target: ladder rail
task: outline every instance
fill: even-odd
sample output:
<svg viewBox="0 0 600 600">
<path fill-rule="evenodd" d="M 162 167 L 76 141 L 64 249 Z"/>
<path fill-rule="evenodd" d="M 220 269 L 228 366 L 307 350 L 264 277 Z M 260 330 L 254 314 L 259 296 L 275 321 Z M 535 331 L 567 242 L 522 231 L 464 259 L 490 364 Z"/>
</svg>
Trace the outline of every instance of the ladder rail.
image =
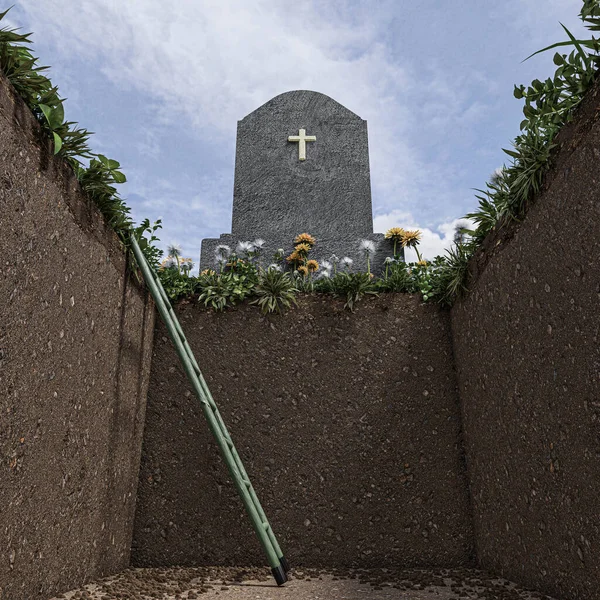
<svg viewBox="0 0 600 600">
<path fill-rule="evenodd" d="M 160 292 L 162 298 L 168 308 L 171 317 L 174 322 L 182 343 L 191 362 L 194 368 L 196 375 L 211 406 L 216 418 L 227 441 L 231 444 L 230 449 L 234 459 L 243 479 L 249 482 L 248 490 L 251 496 L 253 502 L 261 518 L 266 524 L 265 528 L 275 550 L 287 573 L 289 567 L 266 515 L 243 464 L 241 459 L 233 442 L 216 403 L 213 398 L 209 388 L 199 367 L 189 344 L 183 333 L 181 326 L 176 316 L 160 279 L 156 276 L 155 281 Z"/>
<path fill-rule="evenodd" d="M 237 451 L 191 349 L 164 289 L 157 275 L 148 263 L 139 246 L 135 237 L 130 235 L 134 255 L 156 304 L 159 313 L 166 327 L 187 376 L 201 405 L 202 410 L 232 478 L 237 491 L 250 518 L 253 527 L 266 555 L 276 582 L 281 585 L 287 581 L 287 573 L 289 566 L 282 552 Z"/>
</svg>

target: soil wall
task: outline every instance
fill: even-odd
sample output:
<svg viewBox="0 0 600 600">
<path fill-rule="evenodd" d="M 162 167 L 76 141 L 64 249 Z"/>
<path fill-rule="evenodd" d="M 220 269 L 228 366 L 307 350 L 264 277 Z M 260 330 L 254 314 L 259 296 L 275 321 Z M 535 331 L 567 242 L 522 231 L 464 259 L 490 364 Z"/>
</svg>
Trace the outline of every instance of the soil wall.
<svg viewBox="0 0 600 600">
<path fill-rule="evenodd" d="M 124 256 L 112 231 L 106 229 L 98 212 L 82 195 L 68 165 L 52 156 L 45 140 L 41 139 L 34 117 L 0 75 L 0 504 L 3 512 L 0 527 L 0 598 L 8 600 L 45 599 L 95 578 L 127 568 L 129 559 L 155 310 L 145 291 L 131 280 Z"/>
<path fill-rule="evenodd" d="M 573 123 L 561 131 L 555 165 L 522 225 L 492 236 L 472 263 L 473 279 L 469 295 L 452 310 L 455 357 L 459 382 L 478 559 L 482 567 L 565 600 L 600 599 L 600 428 L 600 170 L 600 98 L 597 85 L 588 94 Z"/>
<path fill-rule="evenodd" d="M 388 295 L 365 301 L 351 315 L 339 301 L 317 296 L 300 298 L 298 307 L 282 316 L 262 317 L 255 306 L 244 305 L 223 315 L 207 311 L 192 302 L 177 307 L 181 323 L 286 556 L 296 565 L 320 566 L 463 565 L 471 563 L 472 545 L 469 505 L 462 454 L 458 398 L 452 356 L 448 313 L 408 295 Z M 156 325 L 132 558 L 134 565 L 265 564 L 265 559 L 213 441 L 197 400 L 189 387 L 161 321 Z"/>
</svg>

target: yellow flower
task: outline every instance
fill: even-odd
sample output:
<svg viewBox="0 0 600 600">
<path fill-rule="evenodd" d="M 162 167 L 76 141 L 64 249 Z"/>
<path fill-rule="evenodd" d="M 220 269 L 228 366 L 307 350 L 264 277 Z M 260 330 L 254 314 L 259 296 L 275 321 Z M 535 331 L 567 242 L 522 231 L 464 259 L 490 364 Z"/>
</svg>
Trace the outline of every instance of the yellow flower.
<svg viewBox="0 0 600 600">
<path fill-rule="evenodd" d="M 414 230 L 412 231 L 404 231 L 401 238 L 403 247 L 415 247 L 418 245 L 421 238 L 421 232 L 418 230 Z"/>
<path fill-rule="evenodd" d="M 293 251 L 286 259 L 287 263 L 300 262 L 300 263 L 304 262 L 304 257 L 301 255 L 296 251 Z"/>
<path fill-rule="evenodd" d="M 314 237 L 307 233 L 304 233 L 297 235 L 294 241 L 295 244 L 301 244 L 303 243 L 307 244 L 312 247 L 315 243 L 316 241 Z"/>
<path fill-rule="evenodd" d="M 235 268 L 246 263 L 246 261 L 242 259 L 237 258 L 235 259 L 230 261 L 226 263 L 226 267 Z"/>
<path fill-rule="evenodd" d="M 299 266 L 297 270 L 303 275 L 306 276 L 308 275 L 308 270 L 307 266 L 301 265 L 303 266 Z"/>
<path fill-rule="evenodd" d="M 314 272 L 318 270 L 319 269 L 319 265 L 317 261 L 313 259 L 307 261 L 306 266 L 310 272 Z"/>
<path fill-rule="evenodd" d="M 428 264 L 428 262 L 424 259 L 420 260 L 416 263 L 420 266 L 427 266 Z"/>
<path fill-rule="evenodd" d="M 211 276 L 216 274 L 214 270 L 210 269 L 205 269 L 199 274 L 202 276 L 206 276 L 211 275 Z"/>
<path fill-rule="evenodd" d="M 385 238 L 387 239 L 391 239 L 400 241 L 405 233 L 404 229 L 400 227 L 393 227 L 388 230 L 385 234 Z"/>
<path fill-rule="evenodd" d="M 298 243 L 295 247 L 295 252 L 299 253 L 304 254 L 308 253 L 311 249 L 311 245 L 307 243 L 303 242 L 305 243 Z"/>
</svg>

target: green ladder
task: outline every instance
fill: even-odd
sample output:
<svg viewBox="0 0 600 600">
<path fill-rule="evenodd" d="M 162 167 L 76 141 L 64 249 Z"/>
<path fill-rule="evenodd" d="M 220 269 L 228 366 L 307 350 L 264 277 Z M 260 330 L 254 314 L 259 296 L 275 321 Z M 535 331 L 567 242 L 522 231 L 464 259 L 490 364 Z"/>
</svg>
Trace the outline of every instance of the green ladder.
<svg viewBox="0 0 600 600">
<path fill-rule="evenodd" d="M 131 243 L 134 255 L 152 295 L 161 317 L 174 344 L 183 367 L 199 401 L 210 428 L 228 468 L 235 485 L 261 544 L 266 554 L 274 577 L 278 585 L 282 585 L 288 580 L 287 575 L 290 567 L 282 552 L 228 431 L 198 365 L 164 289 L 155 271 L 150 267 L 135 238 L 131 235 Z"/>
</svg>

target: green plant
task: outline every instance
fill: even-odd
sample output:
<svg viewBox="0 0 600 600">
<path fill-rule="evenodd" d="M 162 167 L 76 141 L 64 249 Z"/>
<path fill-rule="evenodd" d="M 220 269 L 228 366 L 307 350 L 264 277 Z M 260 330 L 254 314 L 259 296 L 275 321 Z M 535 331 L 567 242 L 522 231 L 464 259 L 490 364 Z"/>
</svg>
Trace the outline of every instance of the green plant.
<svg viewBox="0 0 600 600">
<path fill-rule="evenodd" d="M 197 292 L 200 288 L 200 284 L 197 278 L 191 278 L 179 272 L 176 267 L 163 268 L 158 271 L 159 277 L 167 295 L 171 301 L 175 301 L 179 299 L 191 296 Z"/>
<path fill-rule="evenodd" d="M 376 281 L 377 289 L 383 292 L 408 292 L 410 287 L 410 273 L 405 262 L 401 260 L 392 260 L 386 262 L 385 269 L 385 276 Z"/>
<path fill-rule="evenodd" d="M 162 228 L 162 223 L 160 219 L 155 222 L 151 226 L 149 219 L 145 218 L 141 224 L 133 228 L 131 233 L 135 238 L 140 248 L 146 259 L 152 268 L 158 269 L 163 252 L 152 243 L 159 240 L 155 234 L 158 229 Z M 148 237 L 144 236 L 147 232 Z"/>
<path fill-rule="evenodd" d="M 587 40 L 575 39 L 569 30 L 561 24 L 569 39 L 549 46 L 536 52 L 529 57 L 553 49 L 570 46 L 574 48 L 570 54 L 555 53 L 554 62 L 557 67 L 554 76 L 543 82 L 536 79 L 527 87 L 523 85 L 515 86 L 514 92 L 515 98 L 524 100 L 523 114 L 525 118 L 520 124 L 521 132 L 514 141 L 512 150 L 504 150 L 512 159 L 511 164 L 503 167 L 500 176 L 493 177 L 484 190 L 478 190 L 479 208 L 467 215 L 477 226 L 468 232 L 471 238 L 467 243 L 458 245 L 445 256 L 440 258 L 433 294 L 439 302 L 450 303 L 466 289 L 467 262 L 484 239 L 492 230 L 512 220 L 523 220 L 531 198 L 540 190 L 545 172 L 549 169 L 553 150 L 555 146 L 554 139 L 560 128 L 571 120 L 575 110 L 594 81 L 600 64 L 600 41 L 593 36 Z M 590 31 L 600 31 L 600 0 L 584 0 L 579 16 Z"/>
<path fill-rule="evenodd" d="M 250 284 L 255 285 L 258 283 L 259 271 L 256 265 L 249 260 L 239 258 L 233 253 L 228 260 L 223 270 L 223 274 L 237 274 Z"/>
<path fill-rule="evenodd" d="M 370 274 L 362 272 L 357 273 L 339 272 L 332 277 L 319 281 L 318 291 L 324 291 L 332 294 L 336 297 L 342 296 L 346 298 L 345 307 L 353 311 L 356 303 L 366 295 L 378 295 L 377 285 Z"/>
<path fill-rule="evenodd" d="M 428 292 L 428 298 L 434 300 L 443 305 L 451 306 L 454 301 L 468 290 L 467 285 L 469 259 L 473 256 L 477 244 L 470 242 L 456 245 L 449 249 L 444 257 L 437 257 L 432 267 L 432 275 L 429 280 L 430 288 Z"/>
<path fill-rule="evenodd" d="M 484 238 L 488 235 L 497 224 L 501 223 L 507 210 L 510 194 L 510 189 L 506 180 L 503 176 L 495 176 L 490 182 L 486 183 L 487 190 L 475 189 L 483 195 L 475 195 L 479 201 L 479 205 L 477 210 L 466 215 L 466 218 L 471 219 L 477 227 L 473 230 L 467 230 L 469 234 L 478 245 L 482 243 Z"/>
<path fill-rule="evenodd" d="M 231 271 L 224 273 L 220 274 L 212 272 L 197 279 L 197 284 L 200 291 L 199 296 L 199 301 L 217 311 L 222 311 L 245 299 L 253 294 L 255 285 L 255 280 L 247 275 Z"/>
<path fill-rule="evenodd" d="M 375 294 L 379 291 L 401 291 L 422 294 L 424 301 L 435 300 L 443 304 L 450 304 L 467 289 L 468 261 L 487 235 L 495 228 L 524 217 L 531 199 L 540 189 L 555 147 L 554 139 L 561 127 L 572 119 L 573 113 L 594 81 L 600 62 L 600 41 L 593 36 L 586 40 L 577 39 L 563 26 L 569 39 L 544 48 L 530 56 L 553 49 L 572 47 L 570 54 L 554 53 L 555 75 L 543 82 L 536 79 L 528 86 L 515 86 L 514 96 L 524 102 L 521 132 L 512 143 L 513 148 L 504 151 L 512 160 L 478 192 L 479 208 L 466 216 L 474 222 L 474 229 L 464 230 L 468 236 L 443 256 L 429 262 L 387 264 L 384 279 L 374 281 L 370 275 L 370 259 L 374 252 L 369 243 L 363 244 L 367 273 L 349 273 L 351 259 L 332 257 L 333 273 L 314 282 L 311 275 L 320 266 L 307 258 L 316 240 L 308 234 L 301 234 L 295 238 L 295 250 L 286 260 L 302 276 L 291 282 L 295 289 L 308 292 L 315 290 L 346 297 L 346 306 L 352 310 L 356 302 L 366 294 Z M 115 186 L 126 181 L 118 162 L 91 152 L 88 143 L 91 132 L 76 127 L 76 123 L 65 121 L 63 101 L 45 73 L 48 68 L 40 66 L 28 47 L 31 35 L 4 28 L 0 32 L 0 68 L 30 109 L 40 125 L 42 134 L 52 140 L 55 154 L 64 158 L 73 169 L 83 190 L 96 204 L 110 226 L 114 228 L 125 246 L 130 244 L 130 235 L 135 236 L 148 260 L 155 269 L 163 253 L 153 245 L 160 221 L 151 226 L 147 219 L 135 228 L 129 214 L 130 210 L 119 195 Z M 260 308 L 273 306 L 273 297 L 277 297 L 276 276 L 271 284 L 255 265 L 264 241 L 242 242 L 240 257 L 230 254 L 230 250 L 220 252 L 220 274 L 206 273 L 197 278 L 188 277 L 191 262 L 186 263 L 186 273 L 182 274 L 176 269 L 162 269 L 158 272 L 171 299 L 198 292 L 204 304 L 220 310 L 254 294 Z M 593 32 L 600 31 L 600 0 L 584 0 L 580 15 L 586 27 Z M 418 233 L 395 228 L 385 236 L 394 240 L 394 260 L 398 244 L 417 249 Z M 278 250 L 276 261 L 282 261 L 283 250 Z M 0 12 L 1 21 L 9 11 Z M 345 270 L 338 273 L 338 262 Z M 90 159 L 87 168 L 82 159 Z"/>
<path fill-rule="evenodd" d="M 312 277 L 308 271 L 304 274 L 304 269 L 302 270 L 297 270 L 293 272 L 294 285 L 299 292 L 306 293 L 310 293 L 314 292 L 316 288 L 315 283 Z"/>
<path fill-rule="evenodd" d="M 555 127 L 542 128 L 533 124 L 513 141 L 514 150 L 502 150 L 513 158 L 513 165 L 504 168 L 505 177 L 509 187 L 509 192 L 503 212 L 512 218 L 518 220 L 522 218 L 526 209 L 526 202 L 539 191 L 545 171 L 549 169 L 551 152 L 555 145 L 552 141 L 557 131 Z"/>
<path fill-rule="evenodd" d="M 53 87 L 50 80 L 41 73 L 50 68 L 37 66 L 37 60 L 24 45 L 31 44 L 31 33 L 21 34 L 16 29 L 10 30 L 3 27 L 0 31 L 0 67 L 17 92 L 32 110 L 41 101 L 46 103 L 56 97 L 57 88 Z M 0 14 L 0 22 L 10 10 L 10 8 Z"/>
<path fill-rule="evenodd" d="M 257 297 L 251 302 L 258 305 L 263 314 L 275 312 L 281 313 L 283 307 L 289 308 L 292 303 L 296 304 L 296 294 L 298 291 L 289 273 L 284 273 L 274 268 L 269 268 L 261 274 L 258 284 L 255 288 L 254 292 Z"/>
<path fill-rule="evenodd" d="M 117 233 L 121 233 L 123 241 L 127 244 L 127 236 L 133 224 L 129 215 L 130 209 L 121 198 L 114 185 L 125 181 L 123 174 L 117 170 L 120 165 L 117 161 L 110 161 L 100 154 L 97 159 L 91 159 L 88 169 L 77 164 L 74 168 L 76 176 L 83 190 L 96 204 L 108 223 Z"/>
<path fill-rule="evenodd" d="M 40 125 L 41 133 L 52 140 L 55 154 L 65 159 L 72 168 L 83 190 L 98 207 L 109 225 L 115 230 L 126 247 L 130 244 L 130 235 L 141 235 L 149 228 L 133 229 L 133 223 L 129 215 L 130 210 L 121 198 L 114 186 L 126 181 L 125 175 L 119 170 L 119 163 L 102 155 L 93 154 L 87 145 L 91 132 L 76 127 L 76 123 L 65 121 L 64 112 L 64 100 L 59 97 L 58 90 L 44 73 L 48 68 L 37 65 L 37 60 L 26 45 L 31 44 L 31 33 L 21 34 L 16 30 L 1 28 L 0 33 L 0 68 L 19 95 L 30 109 Z M 88 168 L 84 164 L 83 159 L 91 159 Z M 9 9 L 0 14 L 0 22 L 6 15 Z M 149 244 L 157 239 L 154 235 L 151 240 L 146 240 Z M 155 255 L 150 251 L 150 257 Z M 147 251 L 147 244 L 143 244 Z"/>
<path fill-rule="evenodd" d="M 422 260 L 417 263 L 412 263 L 408 265 L 410 284 L 408 290 L 413 293 L 420 293 L 425 302 L 429 300 L 432 296 L 432 292 L 434 285 L 434 270 L 431 264 Z"/>
</svg>

